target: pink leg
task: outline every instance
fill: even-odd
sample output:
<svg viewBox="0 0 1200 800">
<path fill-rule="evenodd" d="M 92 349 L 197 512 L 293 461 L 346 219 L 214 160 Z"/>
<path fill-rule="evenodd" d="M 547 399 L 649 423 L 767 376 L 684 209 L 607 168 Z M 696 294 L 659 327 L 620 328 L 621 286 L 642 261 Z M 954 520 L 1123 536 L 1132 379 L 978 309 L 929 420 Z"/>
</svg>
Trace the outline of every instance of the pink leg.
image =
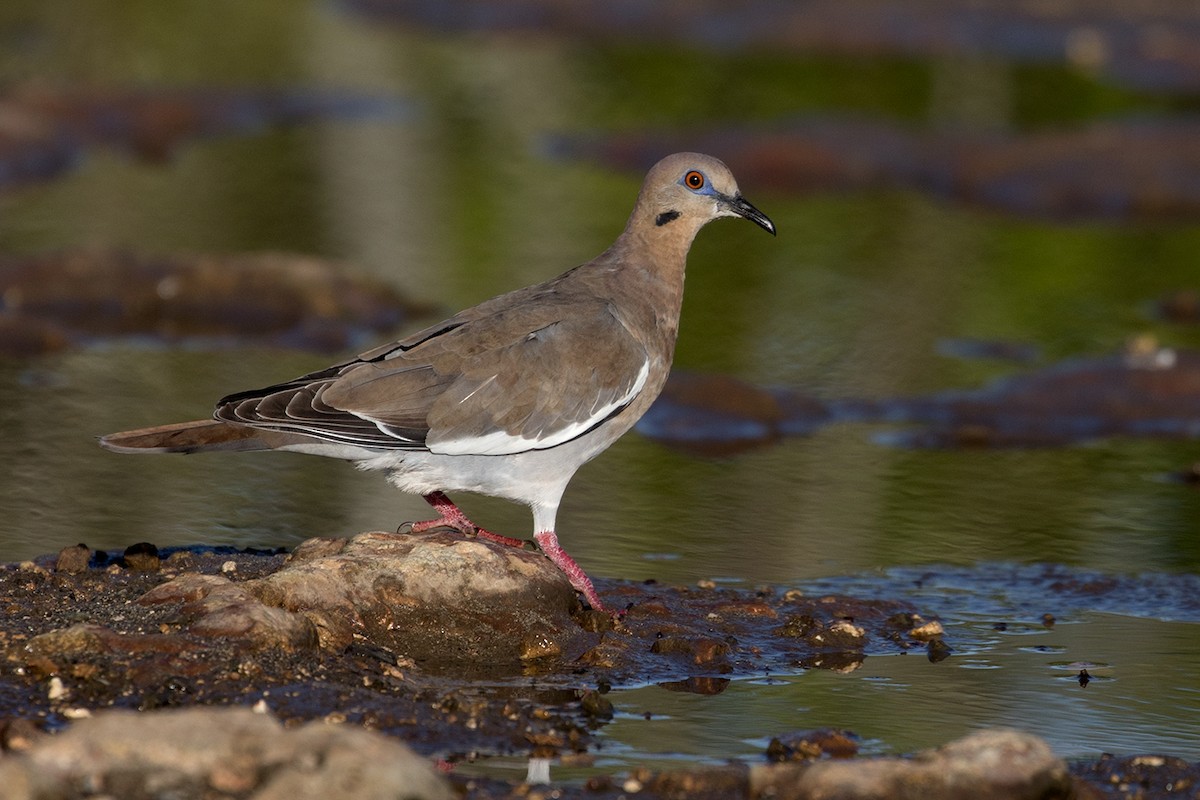
<svg viewBox="0 0 1200 800">
<path fill-rule="evenodd" d="M 455 505 L 445 493 L 439 491 L 422 496 L 439 514 L 439 519 L 412 523 L 411 528 L 412 532 L 419 533 L 439 527 L 448 527 L 470 536 L 476 536 L 505 545 L 515 547 L 524 547 L 526 541 L 493 533 L 477 526 Z"/>
<path fill-rule="evenodd" d="M 581 592 L 591 607 L 596 610 L 612 613 L 601 601 L 591 581 L 581 567 L 563 549 L 558 542 L 556 535 L 553 531 L 543 531 L 535 534 L 534 539 L 545 554 L 568 578 L 573 587 Z"/>
</svg>

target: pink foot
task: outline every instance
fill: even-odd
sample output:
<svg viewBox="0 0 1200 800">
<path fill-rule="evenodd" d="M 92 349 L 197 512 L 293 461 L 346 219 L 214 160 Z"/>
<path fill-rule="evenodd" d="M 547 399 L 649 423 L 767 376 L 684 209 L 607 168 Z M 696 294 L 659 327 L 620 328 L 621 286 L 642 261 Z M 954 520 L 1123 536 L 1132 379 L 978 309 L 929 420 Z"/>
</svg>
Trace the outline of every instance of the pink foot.
<svg viewBox="0 0 1200 800">
<path fill-rule="evenodd" d="M 440 527 L 448 527 L 468 536 L 476 536 L 508 546 L 522 548 L 526 544 L 523 540 L 496 534 L 481 528 L 474 523 L 441 491 L 422 496 L 440 515 L 438 519 L 411 523 L 411 529 L 414 534 Z"/>
<path fill-rule="evenodd" d="M 602 603 L 591 581 L 581 567 L 563 549 L 558 542 L 556 535 L 553 531 L 544 531 L 535 534 L 534 539 L 545 554 L 568 578 L 573 587 L 582 593 L 587 602 L 593 609 L 611 614 L 614 613 Z"/>
</svg>

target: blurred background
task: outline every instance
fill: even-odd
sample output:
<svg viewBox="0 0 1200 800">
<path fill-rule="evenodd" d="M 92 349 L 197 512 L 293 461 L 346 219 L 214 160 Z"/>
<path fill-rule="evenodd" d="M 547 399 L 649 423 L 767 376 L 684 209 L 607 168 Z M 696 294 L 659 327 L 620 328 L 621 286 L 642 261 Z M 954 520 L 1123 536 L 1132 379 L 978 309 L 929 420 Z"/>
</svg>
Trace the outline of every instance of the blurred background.
<svg viewBox="0 0 1200 800">
<path fill-rule="evenodd" d="M 1200 434 L 1200 56 L 1200 9 L 1192 2 L 723 2 L 437 2 L 365 0 L 62 3 L 8 0 L 0 6 L 0 433 L 0 560 L 22 560 L 78 542 L 118 550 L 134 542 L 279 547 L 426 518 L 425 504 L 341 463 L 284 454 L 135 459 L 100 451 L 94 437 L 115 430 L 206 416 L 221 395 L 297 376 L 503 291 L 552 276 L 601 252 L 622 229 L 646 167 L 673 150 L 700 149 L 728 162 L 747 197 L 776 221 L 780 236 L 724 220 L 704 230 L 692 250 L 676 368 L 702 381 L 577 475 L 558 518 L 563 545 L 599 580 L 714 581 L 910 597 L 946 622 L 955 657 L 935 666 L 922 659 L 870 658 L 856 676 L 804 673 L 736 683 L 722 698 L 679 697 L 650 686 L 622 695 L 609 758 L 716 758 L 758 751 L 762 727 L 852 726 L 879 750 L 907 751 L 985 724 L 1014 723 L 1046 735 L 1063 755 L 1160 750 L 1200 759 L 1200 614 L 1194 601 L 1200 553 L 1196 434 Z M 1064 600 L 1030 577 L 1044 564 L 1117 581 L 1115 590 Z M 531 534 L 528 510 L 501 501 L 459 497 L 467 513 L 491 530 Z M 998 622 L 1031 622 L 1049 611 L 1061 624 L 996 631 Z M 1084 691 L 1071 679 L 1083 662 L 1100 678 Z"/>
</svg>

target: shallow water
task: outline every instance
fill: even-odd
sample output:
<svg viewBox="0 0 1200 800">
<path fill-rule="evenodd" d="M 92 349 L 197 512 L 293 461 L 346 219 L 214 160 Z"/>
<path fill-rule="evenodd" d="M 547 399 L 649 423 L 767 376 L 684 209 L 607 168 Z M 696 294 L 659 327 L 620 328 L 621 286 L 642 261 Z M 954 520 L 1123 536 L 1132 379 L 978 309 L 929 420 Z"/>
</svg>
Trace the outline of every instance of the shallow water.
<svg viewBox="0 0 1200 800">
<path fill-rule="evenodd" d="M 63 84 L 296 86 L 343 89 L 401 99 L 413 109 L 403 117 L 336 120 L 182 144 L 167 161 L 147 162 L 113 148 L 90 150 L 70 173 L 0 192 L 0 250 L 16 254 L 83 245 L 128 246 L 151 252 L 293 250 L 346 260 L 447 311 L 559 272 L 600 252 L 621 229 L 641 176 L 548 157 L 548 136 L 605 129 L 769 120 L 812 109 L 894 116 L 930 125 L 978 111 L 1017 129 L 1109 113 L 1157 112 L 1163 104 L 1067 73 L 1011 68 L 990 59 L 966 65 L 980 80 L 964 82 L 962 62 L 910 59 L 883 62 L 694 52 L 680 46 L 590 45 L 548 37 L 454 36 L 374 25 L 325 3 L 221 4 L 222 13 L 163 11 L 158 4 L 89 5 L 62 16 L 45 4 L 17 0 L 0 12 L 0 84 L 34 77 Z M 1047 449 L 919 451 L 881 445 L 886 426 L 834 425 L 815 434 L 722 460 L 699 459 L 630 435 L 578 474 L 558 518 L 563 545 L 596 577 L 688 583 L 703 579 L 914 599 L 923 613 L 940 615 L 955 654 L 936 665 L 919 656 L 870 657 L 857 672 L 741 676 L 718 696 L 679 695 L 654 686 L 618 690 L 598 766 L 758 757 L 772 734 L 827 725 L 857 731 L 869 752 L 907 752 L 989 724 L 1015 725 L 1041 733 L 1066 756 L 1159 751 L 1200 759 L 1200 614 L 1188 592 L 1200 570 L 1200 491 L 1168 478 L 1197 459 L 1196 442 L 1118 439 Z M 724 220 L 704 230 L 693 249 L 677 364 L 826 397 L 893 397 L 975 386 L 1028 365 L 946 356 L 943 342 L 981 338 L 1034 345 L 1045 362 L 1115 352 L 1130 337 L 1149 333 L 1167 346 L 1200 348 L 1200 330 L 1155 319 L 1149 308 L 1160 295 L 1195 286 L 1200 229 L 1194 222 L 1059 225 L 954 207 L 909 192 L 793 195 L 741 187 L 780 227 L 777 240 L 751 226 Z M 206 415 L 217 397 L 324 366 L 328 356 L 253 348 L 212 351 L 119 341 L 0 365 L 0 461 L 11 466 L 0 488 L 0 560 L 18 560 L 82 541 L 95 548 L 121 548 L 134 542 L 291 546 L 312 535 L 343 535 L 425 517 L 424 505 L 345 465 L 285 454 L 134 459 L 102 452 L 93 437 L 113 430 Z M 1158 575 L 1066 600 L 1023 578 L 1019 566 L 1043 563 L 1104 575 Z M 492 529 L 523 536 L 532 524 L 526 510 L 486 498 L 467 498 L 467 512 Z M 1049 86 L 1071 95 L 1059 118 Z M 1080 663 L 1096 678 L 1086 689 L 1074 679 Z"/>
</svg>

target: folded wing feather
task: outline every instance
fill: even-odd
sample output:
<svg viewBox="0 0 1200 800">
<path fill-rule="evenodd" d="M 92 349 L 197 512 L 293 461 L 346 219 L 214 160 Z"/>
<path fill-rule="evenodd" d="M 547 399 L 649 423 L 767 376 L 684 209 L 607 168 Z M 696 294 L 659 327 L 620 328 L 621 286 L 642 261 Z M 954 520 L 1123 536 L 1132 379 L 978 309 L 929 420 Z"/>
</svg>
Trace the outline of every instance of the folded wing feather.
<svg viewBox="0 0 1200 800">
<path fill-rule="evenodd" d="M 628 404 L 644 387 L 650 367 L 646 350 L 615 317 L 606 303 L 596 301 L 565 310 L 543 302 L 527 320 L 500 314 L 447 321 L 389 347 L 379 348 L 359 359 L 265 389 L 230 396 L 217 405 L 216 418 L 255 426 L 301 433 L 329 441 L 379 449 L 424 449 L 437 453 L 495 455 L 552 447 L 583 434 Z"/>
</svg>

